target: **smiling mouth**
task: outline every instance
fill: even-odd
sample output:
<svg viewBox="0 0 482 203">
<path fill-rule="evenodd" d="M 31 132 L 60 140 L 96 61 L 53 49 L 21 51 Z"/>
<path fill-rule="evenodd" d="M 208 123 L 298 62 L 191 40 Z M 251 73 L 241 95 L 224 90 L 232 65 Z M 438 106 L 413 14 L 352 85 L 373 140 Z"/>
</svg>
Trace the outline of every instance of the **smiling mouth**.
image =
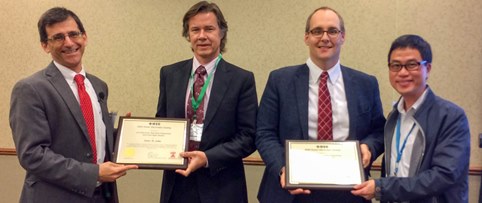
<svg viewBox="0 0 482 203">
<path fill-rule="evenodd" d="M 402 81 L 398 81 L 397 83 L 403 86 L 405 86 L 411 84 L 412 81 L 410 80 L 404 80 Z"/>
<path fill-rule="evenodd" d="M 79 47 L 80 48 L 76 48 L 66 49 L 62 50 L 62 53 L 67 54 L 71 54 L 76 52 L 81 48 Z"/>
<path fill-rule="evenodd" d="M 323 49 L 331 49 L 332 47 L 333 46 L 322 45 L 320 46 L 318 46 L 318 48 Z"/>
</svg>

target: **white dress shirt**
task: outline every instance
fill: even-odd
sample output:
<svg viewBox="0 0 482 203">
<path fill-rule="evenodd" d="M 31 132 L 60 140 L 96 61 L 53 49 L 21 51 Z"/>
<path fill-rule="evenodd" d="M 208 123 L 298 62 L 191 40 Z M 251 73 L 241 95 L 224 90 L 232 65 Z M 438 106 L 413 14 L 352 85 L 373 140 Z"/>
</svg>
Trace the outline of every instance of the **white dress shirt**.
<svg viewBox="0 0 482 203">
<path fill-rule="evenodd" d="M 335 65 L 328 70 L 329 77 L 327 85 L 330 93 L 332 109 L 333 125 L 333 140 L 338 141 L 342 141 L 346 140 L 349 134 L 349 117 L 346 97 L 343 79 L 339 60 Z M 309 138 L 313 140 L 317 140 L 318 114 L 318 93 L 320 77 L 322 70 L 321 68 L 314 64 L 310 57 L 306 62 L 309 68 L 309 88 L 308 121 L 308 130 Z"/>
<path fill-rule="evenodd" d="M 424 92 L 411 107 L 411 108 L 405 111 L 404 106 L 404 101 L 403 96 L 400 100 L 397 106 L 397 110 L 399 111 L 401 121 L 400 134 L 399 147 L 402 148 L 403 142 L 407 138 L 406 144 L 402 154 L 401 155 L 401 159 L 397 167 L 396 159 L 397 161 L 397 154 L 400 149 L 397 149 L 396 144 L 397 140 L 396 135 L 396 128 L 393 135 L 391 147 L 390 170 L 390 176 L 394 176 L 395 168 L 398 167 L 398 171 L 396 177 L 408 177 L 409 173 L 411 156 L 414 142 L 419 130 L 419 126 L 415 122 L 414 115 L 418 109 L 425 99 L 427 91 L 425 90 Z M 413 125 L 413 130 L 411 131 Z"/>
<path fill-rule="evenodd" d="M 94 116 L 95 128 L 95 134 L 97 157 L 97 163 L 103 163 L 105 158 L 106 134 L 106 128 L 102 116 L 102 112 L 98 98 L 92 85 L 86 75 L 84 66 L 79 74 L 66 67 L 54 61 L 55 66 L 59 69 L 67 83 L 70 87 L 72 91 L 80 105 L 80 101 L 79 99 L 77 85 L 74 79 L 75 75 L 81 74 L 85 77 L 84 82 L 87 93 L 88 93 L 92 103 Z"/>
</svg>

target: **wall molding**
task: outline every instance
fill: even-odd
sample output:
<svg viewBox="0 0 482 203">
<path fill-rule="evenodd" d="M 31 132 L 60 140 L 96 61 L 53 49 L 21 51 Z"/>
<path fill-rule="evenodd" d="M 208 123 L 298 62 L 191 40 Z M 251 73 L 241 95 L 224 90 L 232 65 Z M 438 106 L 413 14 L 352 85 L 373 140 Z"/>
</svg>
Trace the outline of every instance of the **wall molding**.
<svg viewBox="0 0 482 203">
<path fill-rule="evenodd" d="M 0 148 L 0 155 L 16 155 L 16 150 L 13 148 Z"/>
<path fill-rule="evenodd" d="M 243 159 L 244 164 L 247 165 L 262 166 L 265 164 L 264 163 L 260 157 L 248 157 Z M 481 175 L 482 173 L 482 166 L 470 166 L 469 171 L 469 175 Z M 0 148 L 0 155 L 16 155 L 16 150 L 13 148 Z M 376 163 L 372 166 L 372 170 L 376 171 L 380 171 L 381 169 L 381 165 L 377 163 Z"/>
</svg>

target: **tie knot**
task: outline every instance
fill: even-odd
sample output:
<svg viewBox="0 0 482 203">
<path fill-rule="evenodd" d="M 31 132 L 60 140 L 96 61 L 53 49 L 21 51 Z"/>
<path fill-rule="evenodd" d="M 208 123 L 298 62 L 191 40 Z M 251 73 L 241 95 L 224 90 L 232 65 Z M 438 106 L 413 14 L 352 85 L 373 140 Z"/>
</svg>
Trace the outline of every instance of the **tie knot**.
<svg viewBox="0 0 482 203">
<path fill-rule="evenodd" d="M 79 85 L 83 85 L 84 83 L 84 76 L 80 74 L 78 74 L 74 76 L 74 81 Z"/>
<path fill-rule="evenodd" d="M 327 81 L 327 80 L 329 76 L 327 71 L 323 71 L 321 75 L 320 76 L 320 81 L 324 81 L 323 82 Z"/>
<path fill-rule="evenodd" d="M 205 67 L 201 65 L 202 66 L 199 66 L 196 70 L 196 74 L 201 75 L 199 76 L 203 76 L 206 75 L 206 71 Z"/>
</svg>

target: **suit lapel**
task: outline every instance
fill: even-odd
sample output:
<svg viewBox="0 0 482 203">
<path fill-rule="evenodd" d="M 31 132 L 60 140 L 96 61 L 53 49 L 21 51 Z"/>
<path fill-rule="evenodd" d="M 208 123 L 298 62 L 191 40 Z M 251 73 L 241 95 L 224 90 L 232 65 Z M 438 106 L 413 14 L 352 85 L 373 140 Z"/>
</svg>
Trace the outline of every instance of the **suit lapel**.
<svg viewBox="0 0 482 203">
<path fill-rule="evenodd" d="M 308 132 L 308 96 L 309 70 L 308 66 L 305 64 L 300 66 L 296 73 L 296 77 L 294 81 L 295 89 L 295 94 L 298 108 L 299 112 L 298 117 L 299 117 L 302 130 L 303 134 L 303 139 L 307 140 L 309 139 Z"/>
<path fill-rule="evenodd" d="M 111 117 L 110 117 L 106 101 L 106 98 L 108 94 L 107 89 L 102 88 L 104 86 L 101 82 L 101 81 L 91 75 L 87 73 L 86 72 L 86 76 L 89 80 L 92 85 L 95 92 L 98 98 L 99 103 L 101 108 L 102 115 L 102 119 L 106 128 L 106 132 L 107 148 L 108 146 L 107 152 L 112 152 L 114 147 L 113 128 Z M 108 155 L 108 160 L 111 160 L 110 153 L 106 153 L 107 157 Z"/>
<path fill-rule="evenodd" d="M 348 112 L 349 116 L 349 135 L 347 139 L 348 140 L 354 140 L 356 139 L 355 135 L 356 125 L 358 122 L 354 119 L 356 118 L 358 113 L 356 112 L 357 110 L 358 102 L 357 100 L 359 92 L 357 89 L 358 85 L 357 84 L 357 80 L 352 79 L 352 75 L 350 71 L 345 67 L 341 65 L 341 70 L 344 84 L 347 103 Z"/>
<path fill-rule="evenodd" d="M 204 122 L 204 130 L 208 127 L 217 111 L 220 105 L 229 86 L 229 82 L 233 76 L 229 70 L 228 65 L 223 59 L 219 63 L 214 76 L 209 100 Z"/>
<path fill-rule="evenodd" d="M 49 81 L 52 85 L 55 88 L 66 104 L 72 115 L 72 116 L 78 124 L 82 131 L 86 139 L 89 140 L 87 127 L 81 111 L 80 106 L 73 93 L 62 74 L 52 62 L 46 69 L 46 76 Z"/>
<path fill-rule="evenodd" d="M 193 59 L 189 60 L 181 66 L 177 68 L 173 73 L 173 80 L 168 80 L 173 84 L 165 84 L 173 87 L 173 91 L 169 91 L 168 95 L 170 106 L 173 106 L 174 108 L 166 110 L 171 113 L 166 113 L 170 117 L 179 117 L 186 118 L 186 92 L 188 88 L 190 75 L 192 69 Z"/>
</svg>

